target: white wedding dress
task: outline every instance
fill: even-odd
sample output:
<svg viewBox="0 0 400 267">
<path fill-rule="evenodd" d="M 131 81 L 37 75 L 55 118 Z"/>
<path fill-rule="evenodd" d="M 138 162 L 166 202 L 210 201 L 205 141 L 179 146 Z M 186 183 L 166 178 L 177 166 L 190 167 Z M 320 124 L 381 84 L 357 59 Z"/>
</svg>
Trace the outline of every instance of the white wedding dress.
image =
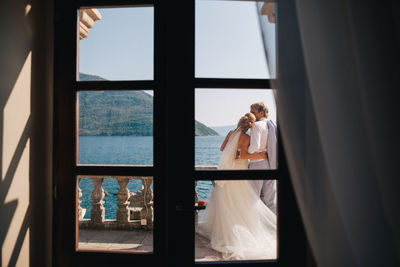
<svg viewBox="0 0 400 267">
<path fill-rule="evenodd" d="M 209 246 L 213 249 L 220 252 L 224 260 L 275 259 L 277 254 L 276 249 L 277 245 L 276 238 L 276 215 L 263 203 L 250 184 L 245 180 L 235 181 L 215 181 L 215 188 L 211 195 L 203 216 L 203 220 L 199 222 L 197 232 L 208 239 L 210 241 Z M 235 130 L 230 137 L 226 146 L 221 156 L 218 169 L 248 169 L 248 160 L 235 160 L 235 155 L 240 134 L 240 130 Z"/>
</svg>

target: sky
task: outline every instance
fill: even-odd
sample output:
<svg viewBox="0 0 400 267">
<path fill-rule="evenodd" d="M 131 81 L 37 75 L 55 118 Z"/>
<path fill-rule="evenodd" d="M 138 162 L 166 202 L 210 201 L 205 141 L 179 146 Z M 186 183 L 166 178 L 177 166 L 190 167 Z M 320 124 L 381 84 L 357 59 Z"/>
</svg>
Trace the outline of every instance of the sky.
<svg viewBox="0 0 400 267">
<path fill-rule="evenodd" d="M 264 102 L 269 110 L 269 116 L 268 118 L 276 122 L 276 106 L 273 91 L 275 90 L 251 89 L 196 89 L 195 94 L 195 119 L 211 127 L 216 126 L 236 125 L 242 115 L 250 111 L 250 105 L 256 102 Z"/>
<path fill-rule="evenodd" d="M 195 69 L 196 77 L 229 78 L 269 78 L 269 72 L 266 61 L 263 44 L 262 37 L 260 33 L 259 20 L 255 2 L 229 1 L 206 1 L 196 1 L 195 38 Z"/>
<path fill-rule="evenodd" d="M 102 17 L 101 20 L 96 21 L 93 28 L 89 29 L 88 37 L 80 41 L 79 66 L 79 71 L 88 74 L 98 75 L 109 80 L 153 80 L 154 19 L 154 11 L 153 7 L 136 7 L 134 8 L 104 8 L 98 9 Z"/>
<path fill-rule="evenodd" d="M 196 0 L 195 75 L 200 78 L 270 78 L 270 72 L 265 55 L 262 36 L 260 30 L 256 6 L 254 2 Z M 87 74 L 98 75 L 109 80 L 153 80 L 153 73 L 154 11 L 153 7 L 133 7 L 129 8 L 107 8 L 98 9 L 102 16 L 89 31 L 89 36 L 80 41 L 79 66 L 79 71 Z M 267 105 L 270 111 L 270 119 L 276 120 L 275 103 L 272 90 L 224 89 L 196 89 L 195 98 L 195 119 L 209 126 L 222 126 L 236 124 L 239 118 L 248 111 L 251 103 L 262 101 Z"/>
</svg>

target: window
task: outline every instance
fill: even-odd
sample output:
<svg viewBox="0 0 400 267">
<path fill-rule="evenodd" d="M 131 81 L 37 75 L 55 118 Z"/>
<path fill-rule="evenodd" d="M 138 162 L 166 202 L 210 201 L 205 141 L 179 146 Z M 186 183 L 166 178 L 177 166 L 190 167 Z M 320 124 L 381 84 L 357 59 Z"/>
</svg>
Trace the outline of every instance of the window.
<svg viewBox="0 0 400 267">
<path fill-rule="evenodd" d="M 259 58 L 257 74 L 243 67 L 243 58 L 238 61 L 229 73 L 209 72 L 207 65 L 213 57 L 202 57 L 207 48 L 202 52 L 195 49 L 198 44 L 208 42 L 199 40 L 195 33 L 197 24 L 205 19 L 195 13 L 200 9 L 208 9 L 206 1 L 185 1 L 161 2 L 149 0 L 120 2 L 87 0 L 74 3 L 57 2 L 55 58 L 55 144 L 55 265 L 60 266 L 107 264 L 117 265 L 131 263 L 141 266 L 152 264 L 159 266 L 191 266 L 196 264 L 195 237 L 194 233 L 196 216 L 194 206 L 196 183 L 230 180 L 278 180 L 278 256 L 261 262 L 266 265 L 282 265 L 293 250 L 302 251 L 296 242 L 289 243 L 290 227 L 296 224 L 297 213 L 292 212 L 294 201 L 291 197 L 282 144 L 278 142 L 278 169 L 236 170 L 219 170 L 195 168 L 195 139 L 196 123 L 195 108 L 198 91 L 227 93 L 231 90 L 246 92 L 253 90 L 260 92 L 273 89 L 270 82 L 275 76 L 275 65 L 274 48 L 252 57 Z M 82 11 L 92 9 L 103 10 L 103 17 L 94 24 L 94 28 L 84 28 L 89 37 L 96 28 L 96 23 L 105 23 L 106 16 L 114 17 L 114 21 L 122 23 L 107 30 L 111 36 L 99 36 L 105 41 L 85 44 L 80 39 L 81 20 L 97 18 L 96 12 L 85 15 Z M 108 240 L 107 245 L 95 247 L 86 242 L 78 242 L 85 239 L 90 240 L 84 229 L 107 228 L 110 233 L 124 227 L 152 232 L 151 238 L 145 234 L 139 236 Z M 209 1 L 215 12 L 246 9 L 250 3 L 256 11 L 261 9 L 260 3 L 250 2 L 228 2 Z M 122 246 L 124 238 L 141 240 L 138 246 Z M 138 107 L 134 114 L 149 120 L 133 123 L 132 109 Z M 138 199 L 143 203 L 140 210 L 127 206 Z M 246 261 L 235 261 L 242 265 L 257 265 L 260 261 Z M 106 208 L 107 200 L 114 198 L 114 210 Z M 132 160 L 128 160 L 133 150 L 143 154 Z M 142 99 L 152 99 L 151 106 L 143 110 L 142 105 L 151 105 Z M 134 18 L 144 21 L 139 25 L 131 25 Z M 262 45 L 262 38 L 275 38 L 270 36 L 260 36 L 257 46 Z M 124 63 L 127 67 L 121 72 L 116 69 Z M 138 138 L 128 137 L 139 133 L 145 135 Z M 229 57 L 217 51 L 212 54 Z M 92 192 L 90 198 L 83 188 Z M 120 52 L 133 50 L 128 55 Z M 146 196 L 153 193 L 150 201 Z M 109 150 L 103 155 L 106 146 Z"/>
</svg>

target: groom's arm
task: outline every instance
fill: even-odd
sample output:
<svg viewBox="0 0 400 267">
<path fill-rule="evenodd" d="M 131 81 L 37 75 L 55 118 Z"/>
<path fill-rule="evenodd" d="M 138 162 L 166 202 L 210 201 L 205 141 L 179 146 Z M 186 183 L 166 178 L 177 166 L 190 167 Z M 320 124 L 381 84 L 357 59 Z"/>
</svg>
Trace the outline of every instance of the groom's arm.
<svg viewBox="0 0 400 267">
<path fill-rule="evenodd" d="M 241 142 L 241 139 L 239 139 L 239 145 L 238 149 L 240 149 L 241 153 L 236 155 L 236 159 L 268 159 L 266 154 L 265 152 L 253 153 L 252 154 L 248 153 L 248 149 L 250 141 L 249 138 L 247 139 L 246 139 Z"/>
<path fill-rule="evenodd" d="M 248 151 L 243 152 L 243 150 L 239 157 L 237 154 L 236 159 L 267 159 L 268 161 L 268 157 L 266 153 L 264 152 L 255 153 L 251 154 L 246 152 Z"/>
</svg>

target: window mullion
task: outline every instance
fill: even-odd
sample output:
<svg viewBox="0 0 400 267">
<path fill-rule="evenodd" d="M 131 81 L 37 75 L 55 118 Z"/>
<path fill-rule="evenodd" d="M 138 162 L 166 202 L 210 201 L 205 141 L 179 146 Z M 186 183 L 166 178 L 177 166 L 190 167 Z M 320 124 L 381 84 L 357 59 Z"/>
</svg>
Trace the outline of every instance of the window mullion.
<svg viewBox="0 0 400 267">
<path fill-rule="evenodd" d="M 74 168 L 74 173 L 77 175 L 98 175 L 121 176 L 154 176 L 154 167 L 148 166 L 118 166 L 90 165 L 79 165 Z"/>
<path fill-rule="evenodd" d="M 195 78 L 194 81 L 195 88 L 234 88 L 265 89 L 271 89 L 271 84 L 274 84 L 275 79 L 232 79 L 212 78 Z"/>
<path fill-rule="evenodd" d="M 280 176 L 280 172 L 277 170 L 205 170 L 203 171 L 196 171 L 195 176 L 197 181 L 198 180 L 255 180 L 261 180 L 259 179 L 268 180 L 278 180 Z"/>
<path fill-rule="evenodd" d="M 78 81 L 74 83 L 75 90 L 80 91 L 95 91 L 116 90 L 154 90 L 156 86 L 154 81 L 150 80 L 144 81 Z"/>
</svg>

